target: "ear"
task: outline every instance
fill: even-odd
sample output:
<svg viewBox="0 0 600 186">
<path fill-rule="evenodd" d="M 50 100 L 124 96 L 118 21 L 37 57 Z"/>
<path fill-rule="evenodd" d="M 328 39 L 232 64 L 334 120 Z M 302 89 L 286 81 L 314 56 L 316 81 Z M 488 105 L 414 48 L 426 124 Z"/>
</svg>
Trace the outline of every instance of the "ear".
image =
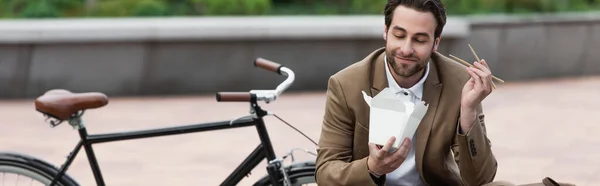
<svg viewBox="0 0 600 186">
<path fill-rule="evenodd" d="M 387 38 L 387 29 L 388 31 L 387 26 L 384 25 L 383 39 L 386 40 Z"/>
<path fill-rule="evenodd" d="M 439 44 L 441 40 L 441 36 L 439 36 L 436 40 L 435 38 L 433 51 L 437 52 Z"/>
</svg>

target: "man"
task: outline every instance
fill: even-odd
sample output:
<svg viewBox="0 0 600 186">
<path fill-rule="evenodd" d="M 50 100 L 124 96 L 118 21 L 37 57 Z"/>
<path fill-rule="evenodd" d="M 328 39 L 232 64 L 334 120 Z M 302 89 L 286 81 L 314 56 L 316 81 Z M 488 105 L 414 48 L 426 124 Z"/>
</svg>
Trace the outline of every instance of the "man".
<svg viewBox="0 0 600 186">
<path fill-rule="evenodd" d="M 481 185 L 492 182 L 497 172 L 497 162 L 491 150 L 491 143 L 487 136 L 481 104 L 482 100 L 492 92 L 492 77 L 488 64 L 483 60 L 474 63 L 474 67 L 465 67 L 438 53 L 437 49 L 441 39 L 441 34 L 446 21 L 445 9 L 439 0 L 389 0 L 384 11 L 385 18 L 384 37 L 386 43 L 385 48 L 377 49 L 361 61 L 351 65 L 330 77 L 328 84 L 326 107 L 318 151 L 316 177 L 318 184 L 327 186 L 348 185 L 364 186 L 375 185 Z M 382 147 L 368 142 L 369 137 L 369 107 L 363 98 L 362 91 L 373 97 L 386 87 L 390 88 L 400 96 L 406 96 L 414 102 L 425 101 L 428 105 L 428 110 L 412 139 L 391 139 Z M 390 146 L 396 140 L 402 140 L 401 147 L 393 153 L 388 153 Z"/>
</svg>

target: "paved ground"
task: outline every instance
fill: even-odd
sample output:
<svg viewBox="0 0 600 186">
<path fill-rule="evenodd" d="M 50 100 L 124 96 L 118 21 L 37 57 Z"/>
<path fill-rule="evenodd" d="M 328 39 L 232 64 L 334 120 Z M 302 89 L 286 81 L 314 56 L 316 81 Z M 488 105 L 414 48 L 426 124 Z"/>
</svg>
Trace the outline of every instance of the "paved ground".
<svg viewBox="0 0 600 186">
<path fill-rule="evenodd" d="M 581 185 L 600 185 L 600 81 L 600 77 L 589 78 L 499 85 L 499 88 L 484 103 L 490 137 L 493 141 L 493 149 L 500 163 L 497 178 L 518 183 L 536 182 L 547 176 Z M 96 145 L 95 150 L 108 185 L 217 185 L 259 143 L 254 127 L 202 133 L 177 136 L 110 143 Z M 173 126 L 184 124 L 227 119 L 246 114 L 248 105 L 234 103 L 217 103 L 213 95 L 193 97 L 112 98 L 110 104 L 103 109 L 87 111 L 85 118 L 89 133 L 105 133 Z M 0 127 L 0 149 L 33 154 L 52 163 L 60 165 L 75 144 L 79 135 L 65 124 L 53 129 L 43 122 L 43 116 L 34 111 L 32 100 L 0 101 L 0 115 L 3 121 Z M 319 136 L 324 103 L 324 92 L 287 94 L 276 102 L 265 106 L 290 122 L 316 140 Z M 299 147 L 314 150 L 315 146 L 287 126 L 272 117 L 267 120 L 276 151 L 280 155 L 292 148 Z M 95 185 L 85 155 L 80 153 L 68 173 L 85 185 Z M 248 185 L 265 174 L 263 162 L 241 185 Z M 312 156 L 299 154 L 299 159 L 306 160 Z"/>
</svg>

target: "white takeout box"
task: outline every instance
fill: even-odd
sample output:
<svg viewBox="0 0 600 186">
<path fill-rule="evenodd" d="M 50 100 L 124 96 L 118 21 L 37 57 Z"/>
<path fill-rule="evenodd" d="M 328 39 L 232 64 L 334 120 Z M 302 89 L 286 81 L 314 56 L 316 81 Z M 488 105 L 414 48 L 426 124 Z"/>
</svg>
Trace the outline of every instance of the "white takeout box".
<svg viewBox="0 0 600 186">
<path fill-rule="evenodd" d="M 379 94 L 372 98 L 362 91 L 365 100 L 370 107 L 369 142 L 383 146 L 384 146 L 390 138 L 390 137 L 394 136 L 397 138 L 390 149 L 390 152 L 394 152 L 407 137 L 412 140 L 412 138 L 416 131 L 422 119 L 427 112 L 428 106 L 425 102 L 421 102 L 415 105 L 408 98 L 396 96 L 394 92 L 388 88 L 384 88 Z"/>
</svg>

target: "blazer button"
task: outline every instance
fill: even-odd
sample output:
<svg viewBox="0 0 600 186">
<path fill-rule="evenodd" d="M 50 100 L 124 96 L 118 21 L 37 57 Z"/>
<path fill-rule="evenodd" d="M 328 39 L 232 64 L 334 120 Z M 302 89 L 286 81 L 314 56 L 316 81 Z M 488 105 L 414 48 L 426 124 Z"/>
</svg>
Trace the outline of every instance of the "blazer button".
<svg viewBox="0 0 600 186">
<path fill-rule="evenodd" d="M 474 141 L 473 139 L 470 139 L 469 144 L 470 144 L 469 147 L 470 145 L 471 154 L 472 156 L 476 156 L 477 154 L 477 153 Z"/>
</svg>

